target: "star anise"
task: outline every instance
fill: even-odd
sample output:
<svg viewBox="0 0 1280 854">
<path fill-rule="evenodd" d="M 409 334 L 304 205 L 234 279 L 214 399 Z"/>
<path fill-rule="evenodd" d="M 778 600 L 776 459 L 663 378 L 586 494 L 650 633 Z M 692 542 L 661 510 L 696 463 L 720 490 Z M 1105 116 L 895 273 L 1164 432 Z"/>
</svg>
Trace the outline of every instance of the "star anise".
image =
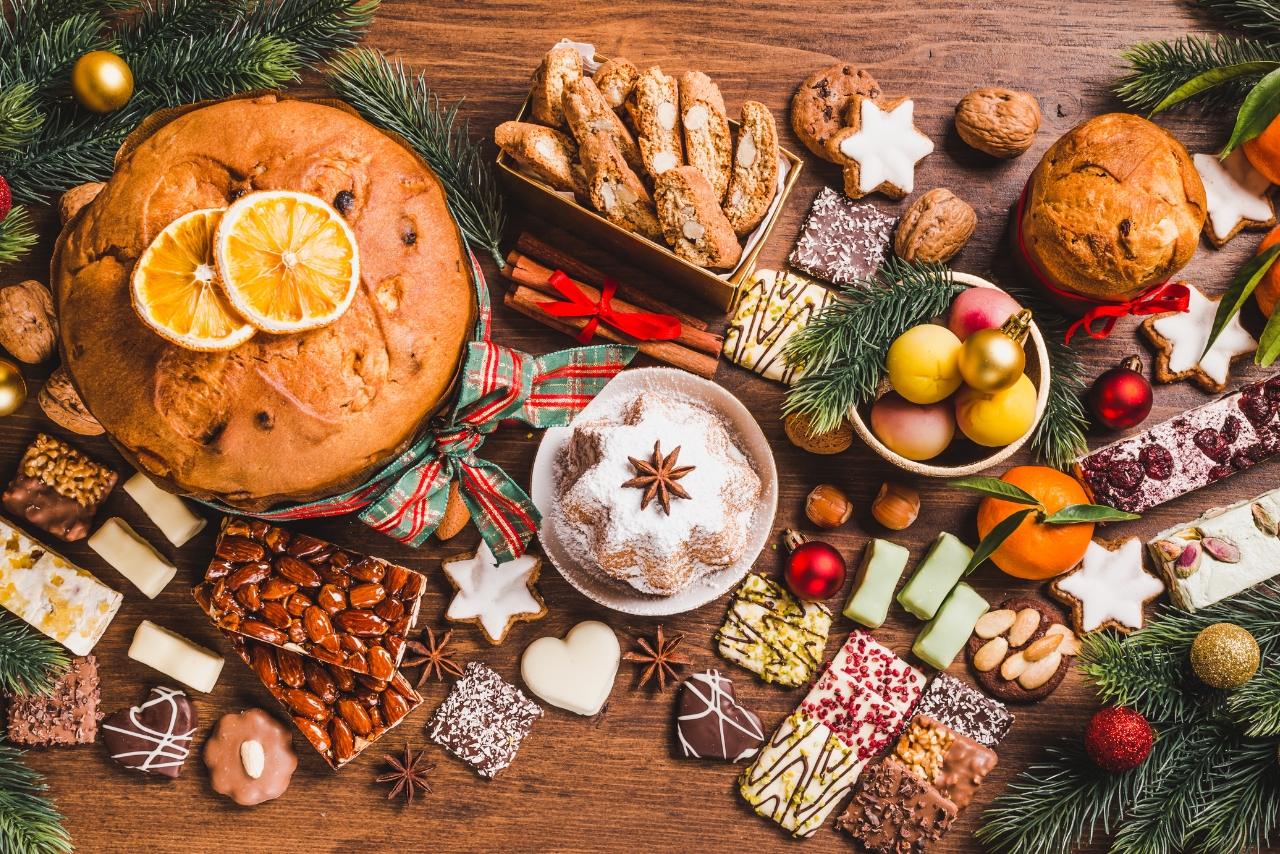
<svg viewBox="0 0 1280 854">
<path fill-rule="evenodd" d="M 437 644 L 433 631 L 427 627 L 422 634 L 427 639 L 425 644 L 419 641 L 408 641 L 405 645 L 407 650 L 401 663 L 402 668 L 423 665 L 423 669 L 415 686 L 419 691 L 423 688 L 434 670 L 438 681 L 442 681 L 444 671 L 456 676 L 462 676 L 462 668 L 451 660 L 451 653 L 445 652 L 453 631 L 448 630 Z"/>
<path fill-rule="evenodd" d="M 689 657 L 674 651 L 684 638 L 683 634 L 677 634 L 668 640 L 664 639 L 663 627 L 659 625 L 656 631 L 656 641 L 652 647 L 644 637 L 637 638 L 637 642 L 643 649 L 644 653 L 628 652 L 623 655 L 623 660 L 648 664 L 636 688 L 643 687 L 656 673 L 661 691 L 665 691 L 665 679 L 668 674 L 674 681 L 678 678 L 672 665 L 688 665 L 693 662 Z"/>
<path fill-rule="evenodd" d="M 426 778 L 429 773 L 435 770 L 435 765 L 420 766 L 426 754 L 420 751 L 415 757 L 406 742 L 403 762 L 390 754 L 384 757 L 394 770 L 376 778 L 377 783 L 394 782 L 394 786 L 388 796 L 388 800 L 404 792 L 408 804 L 412 804 L 416 789 L 420 788 L 429 794 L 433 792 Z"/>
<path fill-rule="evenodd" d="M 665 459 L 661 453 L 659 440 L 655 444 L 651 463 L 632 457 L 627 457 L 638 472 L 637 476 L 623 483 L 621 487 L 644 488 L 641 509 L 646 509 L 648 505 L 656 496 L 668 516 L 670 516 L 670 495 L 688 499 L 692 499 L 690 495 L 676 482 L 695 469 L 695 466 L 675 467 L 681 447 L 677 446 Z"/>
</svg>

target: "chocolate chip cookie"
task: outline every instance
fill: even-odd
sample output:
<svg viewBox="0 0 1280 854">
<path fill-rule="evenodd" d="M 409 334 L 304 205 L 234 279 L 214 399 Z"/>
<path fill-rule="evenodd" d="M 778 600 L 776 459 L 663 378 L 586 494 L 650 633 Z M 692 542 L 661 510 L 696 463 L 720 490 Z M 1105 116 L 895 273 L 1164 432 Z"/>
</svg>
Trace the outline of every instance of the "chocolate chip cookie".
<svg viewBox="0 0 1280 854">
<path fill-rule="evenodd" d="M 802 83 L 792 100 L 791 117 L 793 129 L 801 141 L 815 154 L 827 160 L 832 160 L 825 147 L 830 136 L 840 129 L 847 106 L 853 95 L 860 94 L 876 100 L 883 94 L 880 86 L 868 72 L 849 64 L 839 63 L 813 74 Z"/>
</svg>

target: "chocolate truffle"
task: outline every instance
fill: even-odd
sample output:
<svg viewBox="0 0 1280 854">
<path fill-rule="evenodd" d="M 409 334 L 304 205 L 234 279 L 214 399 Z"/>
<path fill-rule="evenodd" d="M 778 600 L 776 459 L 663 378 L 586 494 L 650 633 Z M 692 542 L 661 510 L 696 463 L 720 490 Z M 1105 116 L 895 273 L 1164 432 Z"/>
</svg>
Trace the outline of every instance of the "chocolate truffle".
<svg viewBox="0 0 1280 854">
<path fill-rule="evenodd" d="M 197 726 L 197 711 L 183 692 L 165 687 L 156 687 L 144 704 L 115 712 L 102 722 L 103 742 L 110 752 L 111 758 L 126 767 L 173 778 L 179 776 Z"/>
<path fill-rule="evenodd" d="M 764 740 L 761 722 L 757 714 L 736 703 L 732 681 L 721 676 L 716 669 L 692 675 L 682 687 L 677 714 L 677 732 L 685 758 L 715 758 L 738 762 L 755 756 Z"/>
</svg>

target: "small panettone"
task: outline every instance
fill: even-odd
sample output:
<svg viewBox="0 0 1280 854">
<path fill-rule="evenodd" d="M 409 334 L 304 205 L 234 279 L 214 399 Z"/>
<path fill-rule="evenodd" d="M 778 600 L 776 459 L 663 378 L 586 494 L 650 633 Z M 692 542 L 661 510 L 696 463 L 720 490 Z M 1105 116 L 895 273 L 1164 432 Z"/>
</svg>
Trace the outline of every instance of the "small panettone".
<svg viewBox="0 0 1280 854">
<path fill-rule="evenodd" d="M 1041 276 L 1059 291 L 1084 296 L 1089 300 L 1064 299 L 1050 292 L 1058 304 L 1080 315 L 1091 307 L 1089 301 L 1118 302 L 1132 299 L 1174 275 L 1193 257 L 1206 216 L 1206 198 L 1203 184 L 1185 147 L 1166 131 L 1139 116 L 1115 113 L 1093 118 L 1065 134 L 1046 153 L 1029 179 L 1020 219 L 1021 241 L 1014 231 L 1013 258 L 1033 282 L 1041 284 Z M 1026 267 L 1028 260 L 1038 268 L 1039 276 Z"/>
</svg>

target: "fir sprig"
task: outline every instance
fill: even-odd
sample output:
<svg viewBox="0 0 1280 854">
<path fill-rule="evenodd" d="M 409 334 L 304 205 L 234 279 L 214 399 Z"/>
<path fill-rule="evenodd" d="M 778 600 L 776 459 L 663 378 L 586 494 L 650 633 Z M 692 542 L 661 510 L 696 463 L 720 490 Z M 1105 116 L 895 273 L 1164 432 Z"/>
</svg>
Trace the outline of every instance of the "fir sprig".
<svg viewBox="0 0 1280 854">
<path fill-rule="evenodd" d="M 46 795 L 47 785 L 41 775 L 22 763 L 23 752 L 4 742 L 4 735 L 0 731 L 0 854 L 68 854 L 73 851 L 71 837 L 62 825 L 62 817 L 51 800 Z"/>
<path fill-rule="evenodd" d="M 1267 737 L 1280 735 L 1280 668 L 1266 667 L 1232 694 L 1229 701 L 1229 708 L 1234 716 L 1246 724 L 1246 735 L 1253 737 Z"/>
<path fill-rule="evenodd" d="M 498 245 L 507 219 L 496 177 L 479 142 L 472 139 L 467 121 L 459 122 L 460 101 L 446 108 L 429 86 L 424 72 L 412 77 L 398 58 L 393 64 L 379 51 L 358 47 L 333 58 L 327 71 L 328 86 L 371 122 L 406 139 L 441 179 L 447 192 L 448 204 L 468 242 L 480 250 L 490 253 L 500 268 L 506 264 Z"/>
<path fill-rule="evenodd" d="M 1132 109 L 1151 110 L 1182 85 L 1199 76 L 1220 67 L 1255 62 L 1280 61 L 1280 47 L 1250 39 L 1225 36 L 1203 37 L 1191 35 L 1168 41 L 1140 43 L 1123 52 L 1121 57 L 1128 67 L 1128 72 L 1112 83 L 1114 92 Z M 1267 72 L 1261 71 L 1219 84 L 1187 101 L 1199 103 L 1210 109 L 1228 109 L 1238 106 L 1248 92 Z"/>
<path fill-rule="evenodd" d="M 66 670 L 70 662 L 63 647 L 50 639 L 33 631 L 26 623 L 5 611 L 0 611 L 0 691 L 13 695 L 26 696 L 49 693 L 61 674 Z"/>
<path fill-rule="evenodd" d="M 1199 0 L 1200 4 L 1218 13 L 1228 25 L 1244 31 L 1257 38 L 1271 42 L 1280 42 L 1280 6 L 1273 0 Z"/>
<path fill-rule="evenodd" d="M 939 264 L 912 265 L 890 257 L 871 278 L 843 287 L 839 298 L 827 306 L 789 340 L 783 354 L 789 366 L 803 370 L 803 376 L 790 388 L 783 408 L 785 413 L 806 416 L 816 434 L 837 429 L 850 410 L 872 399 L 884 373 L 887 351 L 895 339 L 912 326 L 926 322 L 945 311 L 954 297 L 968 286 L 955 282 L 949 269 Z"/>
<path fill-rule="evenodd" d="M 13 207 L 6 218 L 0 222 L 0 264 L 14 261 L 26 254 L 38 239 L 25 206 L 18 205 Z"/>
</svg>

